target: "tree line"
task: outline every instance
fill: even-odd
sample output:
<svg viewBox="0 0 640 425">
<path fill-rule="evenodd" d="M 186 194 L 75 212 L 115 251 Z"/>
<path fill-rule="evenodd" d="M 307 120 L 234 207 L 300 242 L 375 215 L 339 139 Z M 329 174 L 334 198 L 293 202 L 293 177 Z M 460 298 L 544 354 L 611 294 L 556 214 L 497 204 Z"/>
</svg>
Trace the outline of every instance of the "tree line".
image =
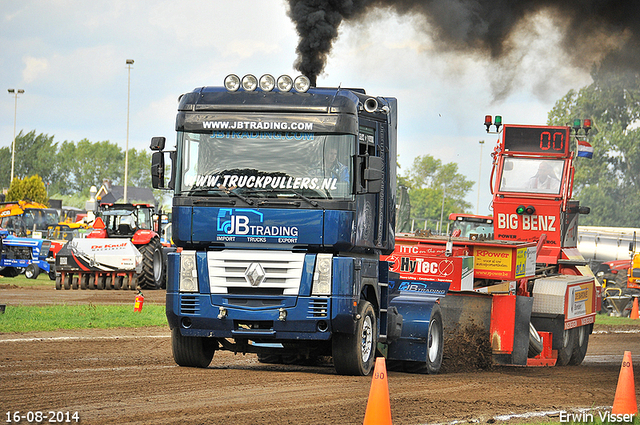
<svg viewBox="0 0 640 425">
<path fill-rule="evenodd" d="M 66 141 L 60 143 L 54 142 L 54 136 L 39 134 L 34 130 L 25 134 L 21 131 L 16 137 L 15 144 L 14 177 L 22 180 L 36 175 L 41 178 L 49 198 L 61 198 L 69 201 L 65 205 L 84 207 L 84 201 L 89 199 L 90 186 L 100 187 L 104 179 L 110 180 L 113 185 L 124 185 L 125 151 L 114 143 L 108 141 L 94 142 L 84 139 L 78 142 Z M 151 153 L 144 150 L 130 149 L 128 161 L 128 186 L 151 188 L 150 166 L 151 162 Z M 0 187 L 9 189 L 11 174 L 11 146 L 0 148 Z"/>
</svg>

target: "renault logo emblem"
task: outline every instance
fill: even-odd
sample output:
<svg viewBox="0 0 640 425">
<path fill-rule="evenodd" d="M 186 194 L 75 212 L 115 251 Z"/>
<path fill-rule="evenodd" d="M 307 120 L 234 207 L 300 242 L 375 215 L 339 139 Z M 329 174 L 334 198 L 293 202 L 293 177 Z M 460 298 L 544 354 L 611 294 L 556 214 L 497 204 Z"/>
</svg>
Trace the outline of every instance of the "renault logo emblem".
<svg viewBox="0 0 640 425">
<path fill-rule="evenodd" d="M 255 287 L 260 285 L 264 281 L 265 277 L 265 272 L 263 268 L 260 263 L 251 263 L 247 268 L 245 272 L 245 278 L 250 285 Z"/>
</svg>

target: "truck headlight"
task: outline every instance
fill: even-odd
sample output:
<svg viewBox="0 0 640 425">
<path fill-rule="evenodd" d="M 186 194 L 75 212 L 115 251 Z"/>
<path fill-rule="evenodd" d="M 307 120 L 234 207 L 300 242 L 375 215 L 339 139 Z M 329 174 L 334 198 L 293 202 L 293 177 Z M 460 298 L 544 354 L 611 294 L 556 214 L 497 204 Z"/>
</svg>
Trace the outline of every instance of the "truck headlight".
<svg viewBox="0 0 640 425">
<path fill-rule="evenodd" d="M 318 296 L 321 295 L 326 296 L 331 295 L 332 271 L 332 254 L 317 254 L 316 262 L 313 276 L 312 295 Z"/>
<path fill-rule="evenodd" d="M 180 257 L 180 275 L 179 290 L 182 292 L 198 292 L 198 278 L 196 264 L 196 251 L 191 251 L 183 250 Z"/>
</svg>

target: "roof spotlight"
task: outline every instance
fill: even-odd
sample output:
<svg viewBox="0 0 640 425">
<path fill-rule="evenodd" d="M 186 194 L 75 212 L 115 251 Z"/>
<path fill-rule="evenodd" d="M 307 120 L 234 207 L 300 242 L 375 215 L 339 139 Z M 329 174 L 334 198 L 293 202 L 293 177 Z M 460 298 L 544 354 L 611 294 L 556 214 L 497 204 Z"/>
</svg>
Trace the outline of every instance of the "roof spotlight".
<svg viewBox="0 0 640 425">
<path fill-rule="evenodd" d="M 238 90 L 240 86 L 240 80 L 238 76 L 234 74 L 231 74 L 224 78 L 224 84 L 225 88 L 229 91 L 234 92 Z"/>
<path fill-rule="evenodd" d="M 260 89 L 266 92 L 272 91 L 274 89 L 275 85 L 275 79 L 272 75 L 268 74 L 265 74 L 260 77 L 259 81 L 259 85 Z"/>
<path fill-rule="evenodd" d="M 282 91 L 283 92 L 287 92 L 291 90 L 293 86 L 293 81 L 291 77 L 287 75 L 281 75 L 277 80 L 277 84 L 278 90 Z"/>
<path fill-rule="evenodd" d="M 254 91 L 257 87 L 258 82 L 255 76 L 251 74 L 246 74 L 242 79 L 242 86 L 244 90 L 249 91 Z"/>
<path fill-rule="evenodd" d="M 299 75 L 294 81 L 294 87 L 297 92 L 304 93 L 308 91 L 310 87 L 311 84 L 309 78 L 303 75 Z"/>
</svg>

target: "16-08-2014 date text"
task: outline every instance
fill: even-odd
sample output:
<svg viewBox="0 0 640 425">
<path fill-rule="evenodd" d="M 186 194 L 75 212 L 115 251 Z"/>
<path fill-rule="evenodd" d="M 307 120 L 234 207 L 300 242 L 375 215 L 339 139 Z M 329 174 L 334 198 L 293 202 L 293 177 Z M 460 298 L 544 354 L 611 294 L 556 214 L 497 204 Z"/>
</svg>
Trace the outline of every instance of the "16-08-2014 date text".
<svg viewBox="0 0 640 425">
<path fill-rule="evenodd" d="M 29 411 L 25 412 L 17 411 L 7 411 L 5 423 L 15 424 L 20 423 L 76 423 L 80 422 L 80 416 L 78 412 L 62 411 Z"/>
</svg>

